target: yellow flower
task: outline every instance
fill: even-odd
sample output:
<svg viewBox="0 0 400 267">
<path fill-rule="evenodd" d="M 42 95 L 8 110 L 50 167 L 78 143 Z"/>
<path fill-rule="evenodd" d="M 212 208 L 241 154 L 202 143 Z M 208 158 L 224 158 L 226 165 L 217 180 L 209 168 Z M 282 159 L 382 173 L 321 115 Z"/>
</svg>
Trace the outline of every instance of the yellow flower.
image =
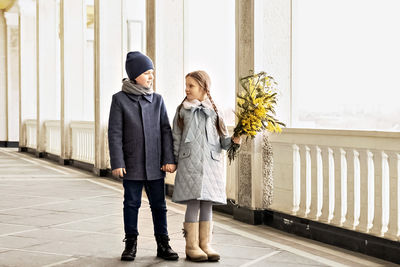
<svg viewBox="0 0 400 267">
<path fill-rule="evenodd" d="M 262 97 L 257 98 L 255 100 L 255 104 L 258 105 L 263 105 L 264 103 L 264 98 Z"/>
<path fill-rule="evenodd" d="M 266 114 L 266 110 L 265 110 L 264 106 L 261 105 L 259 106 L 255 109 L 255 115 L 259 118 L 265 118 Z"/>
</svg>

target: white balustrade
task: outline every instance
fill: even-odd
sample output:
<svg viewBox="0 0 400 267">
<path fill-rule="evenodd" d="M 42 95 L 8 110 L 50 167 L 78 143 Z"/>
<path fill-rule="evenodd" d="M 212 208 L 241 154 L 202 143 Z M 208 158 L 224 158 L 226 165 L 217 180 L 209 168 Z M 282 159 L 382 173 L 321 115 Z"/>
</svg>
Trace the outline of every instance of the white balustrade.
<svg viewBox="0 0 400 267">
<path fill-rule="evenodd" d="M 46 141 L 46 147 L 45 151 L 52 154 L 60 156 L 61 152 L 61 144 L 60 125 L 60 121 L 54 120 L 50 120 L 44 122 L 46 137 L 45 135 Z"/>
<path fill-rule="evenodd" d="M 321 151 L 320 147 L 316 146 L 317 164 L 317 209 L 315 217 L 316 217 L 317 220 L 322 214 L 323 194 L 324 190 L 323 189 L 323 168 L 322 153 L 322 149 Z"/>
<path fill-rule="evenodd" d="M 26 142 L 26 146 L 29 148 L 36 149 L 37 147 L 37 124 L 36 120 L 26 120 L 25 123 L 25 130 Z"/>
<path fill-rule="evenodd" d="M 274 202 L 271 209 L 350 229 L 375 235 L 394 240 L 400 240 L 400 133 L 392 132 L 379 132 L 335 130 L 284 129 L 283 133 L 275 134 L 270 137 L 274 152 Z"/>
<path fill-rule="evenodd" d="M 346 152 L 345 150 L 341 148 L 340 151 L 340 158 L 341 182 L 340 180 L 341 188 L 341 198 L 340 200 L 341 204 L 339 224 L 342 227 L 346 219 L 347 211 L 347 204 L 346 206 L 347 200 L 347 169 Z"/>
<path fill-rule="evenodd" d="M 300 153 L 299 148 L 297 145 L 293 145 L 293 196 L 293 206 L 292 213 L 296 213 L 299 209 L 300 201 L 300 178 L 301 172 L 300 174 L 301 169 L 300 158 Z"/>
<path fill-rule="evenodd" d="M 360 205 L 361 199 L 360 195 L 361 187 L 361 183 L 360 164 L 359 153 L 357 150 L 353 150 L 353 174 L 354 174 L 353 178 L 354 184 L 353 188 L 353 192 L 349 192 L 354 194 L 353 203 L 354 206 L 353 215 L 352 229 L 354 230 L 359 224 L 360 216 Z"/>
<path fill-rule="evenodd" d="M 329 221 L 330 223 L 333 218 L 335 205 L 335 168 L 333 151 L 330 147 L 328 150 L 328 157 L 329 163 L 328 161 L 329 179 L 329 196 L 328 223 Z"/>
<path fill-rule="evenodd" d="M 71 157 L 72 159 L 88 163 L 94 164 L 95 158 L 94 154 L 95 152 L 94 126 L 94 122 L 87 122 L 75 121 L 70 123 L 71 133 L 72 138 L 71 143 L 72 144 L 71 151 Z"/>
<path fill-rule="evenodd" d="M 388 156 L 386 153 L 382 152 L 382 195 L 381 193 L 382 199 L 382 221 L 381 236 L 384 236 L 387 231 L 388 231 L 389 217 L 389 212 L 390 208 L 389 204 L 390 194 L 390 183 L 389 179 L 390 179 L 389 169 Z"/>
</svg>

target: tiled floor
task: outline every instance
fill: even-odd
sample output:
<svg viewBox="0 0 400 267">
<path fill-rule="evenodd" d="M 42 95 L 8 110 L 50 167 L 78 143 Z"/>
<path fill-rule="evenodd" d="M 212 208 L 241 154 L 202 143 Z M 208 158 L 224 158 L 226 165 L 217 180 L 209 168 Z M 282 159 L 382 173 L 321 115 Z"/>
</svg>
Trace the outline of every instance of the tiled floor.
<svg viewBox="0 0 400 267">
<path fill-rule="evenodd" d="M 182 234 L 182 226 L 184 206 L 175 204 L 168 200 L 168 221 L 172 247 L 179 253 L 180 259 L 174 263 L 155 258 L 156 246 L 153 236 L 151 215 L 147 200 L 144 198 L 139 217 L 139 235 L 137 259 L 133 262 L 121 262 L 119 258 L 123 248 L 122 187 L 120 183 L 94 176 L 90 173 L 67 167 L 23 153 L 18 153 L 16 149 L 0 148 L 0 266 L 168 266 L 385 266 L 394 265 L 387 262 L 294 236 L 263 226 L 254 226 L 241 223 L 221 214 L 214 214 L 215 226 L 213 243 L 215 249 L 221 253 L 221 261 L 216 263 L 193 263 L 185 260 L 184 248 L 185 244 Z"/>
</svg>

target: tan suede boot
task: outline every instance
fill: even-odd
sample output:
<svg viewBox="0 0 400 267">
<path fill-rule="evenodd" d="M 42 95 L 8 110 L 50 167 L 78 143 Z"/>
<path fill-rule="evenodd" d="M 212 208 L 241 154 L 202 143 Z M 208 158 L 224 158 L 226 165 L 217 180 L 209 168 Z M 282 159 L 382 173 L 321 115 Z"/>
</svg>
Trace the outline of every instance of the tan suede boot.
<svg viewBox="0 0 400 267">
<path fill-rule="evenodd" d="M 212 222 L 208 221 L 200 221 L 199 224 L 199 230 L 200 248 L 206 253 L 208 257 L 208 261 L 219 261 L 220 257 L 220 256 L 210 245 L 212 237 Z"/>
<path fill-rule="evenodd" d="M 192 223 L 188 222 L 184 222 L 184 234 L 186 241 L 186 246 L 185 250 L 187 259 L 193 261 L 207 261 L 208 259 L 207 254 L 199 248 L 199 223 L 197 222 Z"/>
</svg>

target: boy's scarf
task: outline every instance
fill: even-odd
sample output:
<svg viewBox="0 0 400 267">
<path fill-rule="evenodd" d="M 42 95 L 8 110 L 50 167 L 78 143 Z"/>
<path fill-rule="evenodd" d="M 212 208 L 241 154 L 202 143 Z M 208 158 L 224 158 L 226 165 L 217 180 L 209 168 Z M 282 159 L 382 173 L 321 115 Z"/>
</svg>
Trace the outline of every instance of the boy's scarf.
<svg viewBox="0 0 400 267">
<path fill-rule="evenodd" d="M 154 93 L 153 89 L 137 84 L 130 80 L 126 78 L 121 82 L 123 83 L 122 87 L 122 91 L 130 94 L 139 95 L 149 95 L 153 93 Z"/>
</svg>

